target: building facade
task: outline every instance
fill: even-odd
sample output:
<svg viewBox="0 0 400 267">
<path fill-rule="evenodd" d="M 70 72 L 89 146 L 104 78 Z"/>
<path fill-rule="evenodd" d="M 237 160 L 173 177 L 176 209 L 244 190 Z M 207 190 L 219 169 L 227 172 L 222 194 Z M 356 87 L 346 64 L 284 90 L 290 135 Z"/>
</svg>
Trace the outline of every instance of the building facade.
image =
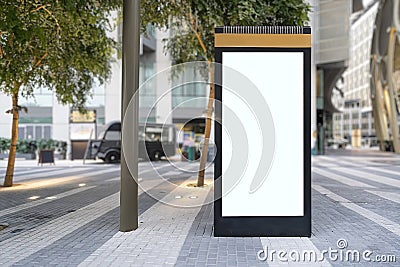
<svg viewBox="0 0 400 267">
<path fill-rule="evenodd" d="M 52 92 L 45 88 L 36 88 L 33 98 L 20 98 L 20 105 L 29 108 L 27 113 L 21 112 L 19 122 L 19 138 L 29 140 L 52 139 L 68 142 L 67 157 L 71 158 L 74 143 L 81 142 L 96 137 L 103 125 L 113 121 L 121 121 L 121 92 L 122 70 L 122 60 L 115 54 L 115 60 L 112 64 L 112 77 L 104 84 L 94 86 L 86 106 L 88 110 L 96 111 L 96 119 L 94 123 L 75 123 L 71 121 L 71 107 L 67 105 L 61 105 Z M 185 81 L 196 80 L 197 73 L 185 73 L 178 76 L 174 82 L 175 87 L 171 88 L 171 81 L 169 75 L 165 75 L 171 67 L 172 62 L 168 54 L 164 54 L 164 44 L 162 40 L 168 37 L 169 32 L 161 31 L 149 28 L 147 36 L 142 36 L 140 42 L 140 63 L 139 84 L 146 82 L 144 87 L 140 88 L 139 95 L 139 111 L 140 121 L 174 124 L 180 129 L 193 118 L 201 117 L 204 112 L 206 105 L 207 90 L 205 84 L 185 84 Z M 11 116 L 1 111 L 0 116 L 0 137 L 11 138 Z M 5 110 L 11 108 L 11 98 L 0 93 L 0 106 Z M 122 30 L 119 26 L 115 31 L 109 34 L 115 39 L 122 40 Z M 197 129 L 203 129 L 204 119 L 196 120 Z M 200 100 L 187 102 L 190 98 L 200 98 Z"/>
<path fill-rule="evenodd" d="M 376 136 L 372 111 L 370 81 L 370 64 L 371 48 L 373 33 L 373 27 L 378 7 L 378 2 L 374 1 L 369 3 L 363 10 L 353 14 L 351 18 L 350 41 L 350 50 L 348 67 L 340 80 L 336 85 L 336 90 L 333 91 L 333 102 L 340 112 L 334 113 L 332 123 L 332 139 L 337 140 L 347 139 L 347 141 L 355 146 L 376 144 Z M 362 134 L 360 142 L 352 142 L 352 137 Z"/>
</svg>

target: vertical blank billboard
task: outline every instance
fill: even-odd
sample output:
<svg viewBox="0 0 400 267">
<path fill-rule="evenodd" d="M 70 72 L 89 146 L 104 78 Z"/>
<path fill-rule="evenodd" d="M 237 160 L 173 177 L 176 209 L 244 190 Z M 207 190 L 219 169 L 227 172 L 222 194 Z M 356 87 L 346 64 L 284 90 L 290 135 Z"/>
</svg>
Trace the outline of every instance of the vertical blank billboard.
<svg viewBox="0 0 400 267">
<path fill-rule="evenodd" d="M 310 87 L 310 44 L 311 39 L 310 28 L 294 27 L 224 27 L 216 29 L 215 41 L 216 51 L 216 62 L 222 64 L 215 70 L 216 96 L 216 117 L 220 119 L 215 128 L 217 155 L 215 163 L 215 236 L 309 236 L 311 227 L 310 204 Z"/>
</svg>

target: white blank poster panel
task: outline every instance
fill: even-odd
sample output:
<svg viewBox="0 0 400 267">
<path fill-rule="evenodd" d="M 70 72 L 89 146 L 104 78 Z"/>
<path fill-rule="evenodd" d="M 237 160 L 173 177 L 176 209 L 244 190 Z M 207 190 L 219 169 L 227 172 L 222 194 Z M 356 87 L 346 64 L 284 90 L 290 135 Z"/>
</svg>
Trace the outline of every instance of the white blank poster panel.
<svg viewBox="0 0 400 267">
<path fill-rule="evenodd" d="M 249 189 L 258 165 L 261 160 L 261 148 L 262 138 L 260 134 L 256 116 L 243 100 L 246 96 L 239 97 L 223 87 L 222 96 L 223 107 L 222 112 L 222 121 L 226 121 L 226 108 L 232 109 L 246 130 L 248 146 L 248 165 L 239 183 L 233 189 L 227 187 L 227 179 L 238 179 L 238 177 L 225 177 L 224 173 L 230 162 L 233 146 L 228 133 L 222 129 L 222 216 L 303 216 L 304 195 L 303 148 L 303 56 L 303 52 L 223 52 L 222 58 L 224 67 L 229 67 L 248 77 L 258 88 L 269 107 L 274 121 L 275 131 L 275 153 L 271 168 L 265 181 L 256 192 L 251 193 Z M 227 77 L 223 75 L 222 84 L 231 84 L 236 77 Z M 253 94 L 250 90 L 247 94 Z"/>
</svg>

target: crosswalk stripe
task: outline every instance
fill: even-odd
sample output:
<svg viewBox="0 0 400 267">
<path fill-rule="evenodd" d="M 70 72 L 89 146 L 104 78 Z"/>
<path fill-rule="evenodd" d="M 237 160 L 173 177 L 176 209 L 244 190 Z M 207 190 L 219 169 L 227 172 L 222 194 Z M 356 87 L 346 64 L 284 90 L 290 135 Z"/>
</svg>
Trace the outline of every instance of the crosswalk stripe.
<svg viewBox="0 0 400 267">
<path fill-rule="evenodd" d="M 116 181 L 120 180 L 120 177 L 116 177 L 112 178 L 105 180 L 105 182 L 109 182 Z"/>
<path fill-rule="evenodd" d="M 185 172 L 196 171 L 198 167 L 199 166 L 192 166 L 189 170 L 173 171 L 169 171 L 165 173 L 158 172 L 156 173 L 162 176 L 179 175 L 185 173 Z M 139 176 L 145 173 L 155 170 L 159 171 L 161 169 L 168 167 L 172 167 L 172 165 L 162 165 L 164 166 L 159 166 L 154 168 L 155 169 L 145 170 L 139 171 Z M 106 182 L 110 182 L 120 180 L 120 176 L 116 177 L 105 180 Z M 209 175 L 213 173 L 212 169 L 211 171 L 206 171 L 205 173 Z M 139 182 L 143 179 L 139 177 Z M 147 166 L 152 168 L 154 167 L 149 166 Z"/>
<path fill-rule="evenodd" d="M 139 175 L 142 174 L 152 172 L 156 172 L 158 170 L 168 167 L 170 167 L 170 165 L 162 165 L 160 166 L 155 167 L 153 166 L 148 166 L 148 169 L 144 170 L 139 170 Z"/>
<path fill-rule="evenodd" d="M 313 189 L 333 200 L 345 207 L 372 221 L 388 230 L 396 235 L 400 236 L 400 225 L 382 216 L 375 213 L 356 204 L 347 199 L 340 196 L 321 186 L 317 185 L 312 185 Z"/>
<path fill-rule="evenodd" d="M 28 236 L 31 238 L 21 238 L 19 234 L 0 243 L 1 248 L 0 253 L 0 266 L 9 266 L 27 257 L 44 248 L 67 235 L 75 231 L 80 227 L 98 218 L 119 206 L 119 192 L 118 192 L 77 210 L 73 212 L 57 218 L 38 227 L 24 232 L 24 236 Z"/>
<path fill-rule="evenodd" d="M 53 197 L 49 199 L 45 198 L 30 202 L 22 204 L 17 206 L 2 210 L 0 210 L 0 217 L 26 209 L 34 207 L 40 205 L 69 196 L 88 190 L 93 188 L 96 186 L 85 186 L 87 187 L 82 187 L 70 190 L 50 197 Z"/>
<path fill-rule="evenodd" d="M 343 167 L 343 165 L 345 165 L 355 167 L 364 167 L 364 165 L 357 163 L 354 162 L 350 160 L 343 158 L 337 158 L 339 157 L 332 158 L 328 157 L 324 157 L 325 162 L 330 162 L 327 164 L 334 164 L 334 165 L 339 167 Z"/>
<path fill-rule="evenodd" d="M 385 162 L 375 162 L 376 158 L 372 157 L 364 157 L 357 159 L 353 157 L 349 157 L 347 156 L 342 158 L 347 162 L 360 163 L 363 167 L 368 164 L 368 165 L 379 166 L 389 166 L 392 164 Z"/>
<path fill-rule="evenodd" d="M 370 172 L 366 172 L 347 168 L 338 168 L 339 172 L 341 169 L 342 171 L 355 176 L 368 180 L 383 184 L 400 188 L 400 180 L 395 179 L 386 177 L 384 176 L 374 174 Z"/>
<path fill-rule="evenodd" d="M 335 164 L 333 165 L 342 167 L 344 164 L 347 165 L 357 167 L 363 167 L 363 168 L 367 167 L 366 165 L 380 166 L 384 165 L 385 166 L 390 166 L 390 164 L 381 162 L 376 162 L 370 161 L 374 159 L 373 158 L 369 159 L 367 158 L 363 158 L 361 162 L 361 160 L 354 160 L 354 158 L 350 157 L 333 157 L 335 158 L 324 156 L 319 156 L 322 157 L 322 161 L 317 162 L 320 164 L 324 162 L 324 166 L 328 161 L 329 163 L 327 164 Z"/>
<path fill-rule="evenodd" d="M 14 176 L 18 176 L 24 174 L 31 174 L 39 172 L 44 172 L 60 170 L 62 168 L 54 168 L 50 169 L 50 170 L 46 168 L 47 169 L 45 169 L 38 167 L 37 167 L 38 169 L 34 168 L 36 169 L 27 170 L 25 171 L 21 171 L 15 170 L 14 172 Z"/>
<path fill-rule="evenodd" d="M 165 176 L 178 175 L 183 173 L 180 171 L 169 171 L 165 173 L 160 174 L 162 175 Z"/>
<path fill-rule="evenodd" d="M 318 167 L 327 168 L 331 168 L 338 167 L 339 165 L 331 163 L 326 163 L 328 164 L 324 163 L 324 164 L 319 163 L 314 165 L 314 166 Z"/>
<path fill-rule="evenodd" d="M 101 170 L 94 172 L 82 174 L 79 175 L 82 176 L 77 178 L 86 177 L 84 178 L 89 177 L 90 177 L 104 174 L 112 172 L 117 172 L 119 175 L 119 169 L 108 169 L 106 170 Z"/>
<path fill-rule="evenodd" d="M 400 204 L 400 194 L 395 193 L 391 192 L 380 191 L 370 190 L 365 190 L 366 192 L 374 194 L 378 196 L 386 199 Z"/>
<path fill-rule="evenodd" d="M 39 227 L 31 229 L 23 233 L 24 236 L 30 236 L 30 238 L 26 240 L 21 238 L 20 234 L 0 242 L 0 247 L 5 248 L 0 250 L 0 266 L 9 266 L 27 257 L 44 248 L 67 235 L 75 231 L 82 226 L 91 222 L 119 206 L 119 192 L 118 192 L 77 210 L 76 211 L 57 218 L 44 224 Z M 150 189 L 155 187 L 163 182 L 155 181 Z M 143 189 L 139 188 L 139 195 L 143 193 Z M 104 170 L 97 172 L 99 173 L 104 172 Z"/>
<path fill-rule="evenodd" d="M 320 160 L 320 156 L 312 156 L 311 158 L 312 162 L 319 162 Z"/>
<path fill-rule="evenodd" d="M 375 187 L 368 184 L 363 183 L 346 177 L 332 172 L 328 172 L 321 169 L 317 168 L 314 167 L 312 170 L 313 172 L 328 178 L 347 185 L 351 186 L 360 187 L 371 188 L 375 188 Z"/>
<path fill-rule="evenodd" d="M 155 167 L 147 166 L 150 168 L 148 169 L 140 171 L 139 169 L 139 175 L 151 172 L 154 172 L 158 174 L 163 174 L 158 172 L 158 170 L 168 167 L 174 168 L 179 172 L 187 172 L 194 171 L 199 168 L 198 164 L 194 164 L 194 165 L 184 169 L 181 167 L 185 166 L 186 168 L 187 164 L 186 162 L 179 162 L 177 163 L 175 162 L 172 164 L 163 165 Z"/>
<path fill-rule="evenodd" d="M 318 163 L 323 164 L 332 164 L 336 166 L 343 166 L 344 162 L 347 166 L 348 165 L 356 167 L 361 167 L 361 165 L 354 163 L 353 162 L 349 160 L 345 160 L 344 158 L 339 158 L 337 157 L 333 158 L 325 156 L 322 156 L 322 160 Z"/>
<path fill-rule="evenodd" d="M 36 174 L 28 175 L 24 175 L 23 177 L 19 177 L 18 174 L 14 175 L 15 181 L 30 180 L 28 179 L 44 178 L 49 177 L 55 175 L 65 174 L 69 173 L 80 172 L 84 170 L 87 170 L 87 168 L 70 168 L 72 169 L 53 170 L 42 170 L 42 172 Z"/>
<path fill-rule="evenodd" d="M 69 183 L 75 180 L 80 179 L 96 176 L 99 176 L 104 175 L 111 172 L 117 172 L 119 175 L 119 170 L 115 169 L 104 169 L 106 170 L 101 170 L 94 172 L 75 174 L 68 176 L 56 177 L 52 178 L 52 177 L 44 179 L 39 179 L 29 180 L 23 181 L 22 186 L 19 188 L 23 189 L 28 187 L 29 188 L 43 187 L 62 183 Z M 8 188 L 6 187 L 1 189 L 5 191 L 9 190 L 13 190 L 13 186 Z M 20 187 L 16 188 L 17 189 Z"/>
<path fill-rule="evenodd" d="M 395 171 L 382 168 L 366 167 L 366 169 L 374 170 L 385 173 L 396 175 L 400 177 L 400 171 Z"/>
<path fill-rule="evenodd" d="M 101 170 L 93 172 L 93 170 L 90 170 L 87 172 L 82 173 L 74 175 L 71 177 L 79 178 L 86 177 L 90 177 L 105 174 L 112 172 L 118 172 L 119 174 L 119 169 L 103 169 L 105 170 Z M 72 176 L 65 176 L 67 178 Z M 64 179 L 64 176 L 63 177 Z"/>
</svg>

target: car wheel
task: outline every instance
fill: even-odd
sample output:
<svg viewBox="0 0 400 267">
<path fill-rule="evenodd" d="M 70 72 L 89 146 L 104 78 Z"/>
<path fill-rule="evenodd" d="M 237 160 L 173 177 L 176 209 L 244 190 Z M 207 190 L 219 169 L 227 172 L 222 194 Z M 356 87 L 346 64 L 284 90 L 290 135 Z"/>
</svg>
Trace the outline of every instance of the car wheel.
<svg viewBox="0 0 400 267">
<path fill-rule="evenodd" d="M 150 156 L 150 160 L 153 161 L 157 161 L 161 160 L 162 155 L 161 152 L 156 150 L 157 151 L 152 151 L 151 155 Z"/>
<path fill-rule="evenodd" d="M 113 151 L 108 153 L 107 153 L 105 157 L 105 162 L 110 163 L 116 163 L 120 161 L 120 154 L 117 152 Z"/>
</svg>

